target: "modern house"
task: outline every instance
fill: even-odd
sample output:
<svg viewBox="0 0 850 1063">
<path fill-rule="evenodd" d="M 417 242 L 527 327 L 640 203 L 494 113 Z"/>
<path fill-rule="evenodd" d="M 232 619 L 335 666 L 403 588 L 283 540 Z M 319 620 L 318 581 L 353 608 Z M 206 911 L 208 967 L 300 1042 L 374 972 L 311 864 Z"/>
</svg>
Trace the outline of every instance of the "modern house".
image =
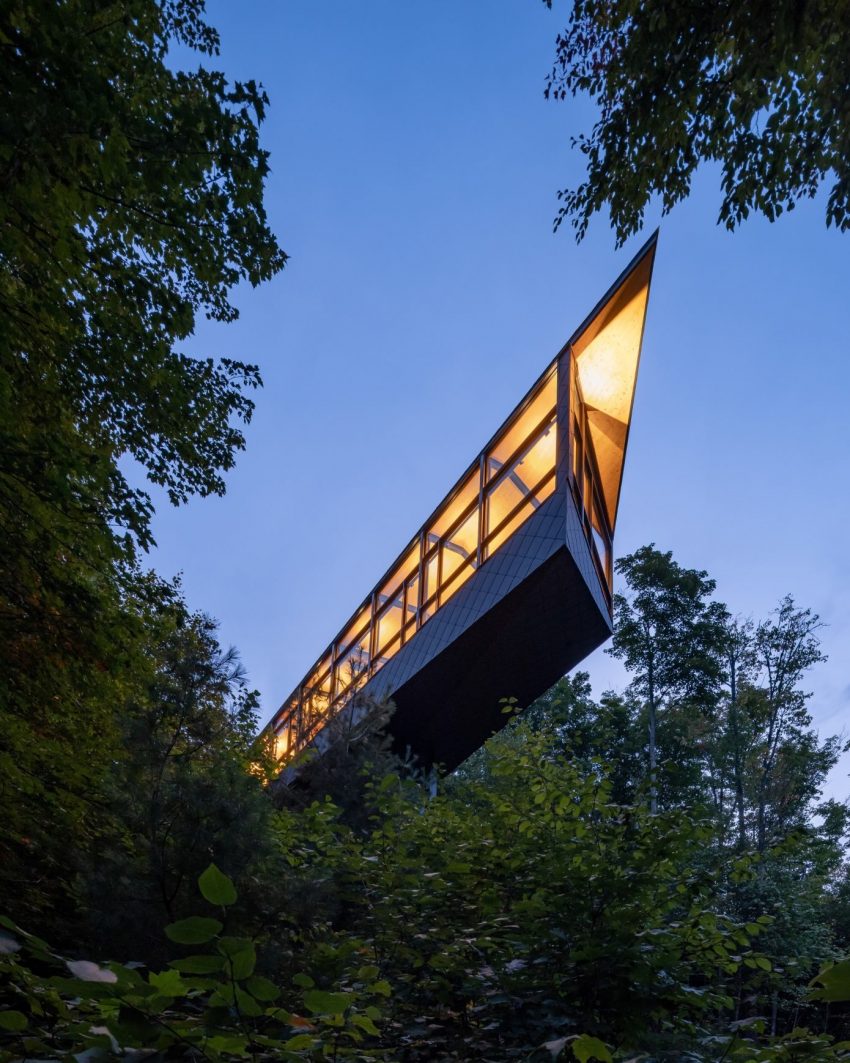
<svg viewBox="0 0 850 1063">
<path fill-rule="evenodd" d="M 385 573 L 268 724 L 267 732 L 282 765 L 312 743 L 322 747 L 321 733 L 329 719 L 354 708 L 360 694 L 392 698 L 397 708 L 389 726 L 397 749 L 413 751 L 422 763 L 454 768 L 506 721 L 501 700 L 509 696 L 526 706 L 609 637 L 612 630 L 612 547 L 656 242 L 653 236 L 580 326 Z"/>
</svg>

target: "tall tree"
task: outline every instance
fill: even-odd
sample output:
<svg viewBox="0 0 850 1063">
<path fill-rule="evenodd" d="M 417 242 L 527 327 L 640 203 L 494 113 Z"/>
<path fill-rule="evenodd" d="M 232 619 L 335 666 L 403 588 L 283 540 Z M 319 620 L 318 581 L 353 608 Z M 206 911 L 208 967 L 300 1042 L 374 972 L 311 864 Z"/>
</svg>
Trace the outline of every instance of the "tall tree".
<svg viewBox="0 0 850 1063">
<path fill-rule="evenodd" d="M 578 187 L 561 192 L 562 205 L 556 224 L 568 218 L 581 239 L 592 216 L 607 206 L 619 244 L 641 227 L 645 209 L 658 195 L 665 213 L 688 194 L 695 170 L 704 161 L 716 162 L 721 168 L 723 193 L 718 220 L 732 230 L 753 211 L 772 220 L 824 186 L 828 191 L 826 221 L 844 231 L 850 226 L 850 117 L 846 105 L 850 64 L 850 0 L 737 0 L 733 3 L 694 3 L 687 0 L 575 0 L 566 30 L 557 38 L 555 63 L 545 93 L 557 99 L 583 92 L 599 105 L 598 117 L 589 134 L 581 134 L 576 142 L 587 164 L 586 178 Z"/>
<path fill-rule="evenodd" d="M 131 658 L 144 651 L 142 631 L 158 585 L 141 586 L 135 566 L 138 548 L 150 545 L 151 499 L 127 480 L 133 462 L 176 503 L 196 494 L 221 493 L 252 411 L 251 390 L 261 382 L 255 365 L 193 356 L 187 350 L 199 313 L 226 322 L 237 316 L 229 292 L 241 280 L 257 285 L 280 269 L 285 258 L 267 224 L 263 195 L 269 166 L 257 132 L 268 100 L 256 83 L 230 84 L 215 69 L 179 70 L 173 46 L 196 50 L 208 63 L 219 47 L 216 32 L 203 21 L 203 0 L 75 0 L 12 0 L 0 10 L 0 588 L 0 867 L 24 867 L 35 849 L 44 855 L 39 882 L 51 889 L 69 831 L 69 809 L 92 810 L 94 777 L 108 766 L 116 736 L 114 713 L 124 700 Z M 38 829 L 55 817 L 55 832 Z"/>
<path fill-rule="evenodd" d="M 8 478 L 33 491 L 52 450 L 39 450 L 59 435 L 82 457 L 77 489 L 85 502 L 97 487 L 97 510 L 144 542 L 148 540 L 146 500 L 130 489 L 116 460 L 129 454 L 174 501 L 223 490 L 222 474 L 245 441 L 233 418 L 247 420 L 253 406 L 245 391 L 260 383 L 256 367 L 228 360 L 190 358 L 179 346 L 191 336 L 198 313 L 226 322 L 238 316 L 228 292 L 241 279 L 257 285 L 280 269 L 285 259 L 267 225 L 262 193 L 269 163 L 257 136 L 268 99 L 253 82 L 228 85 L 223 75 L 202 66 L 192 73 L 173 69 L 168 52 L 177 43 L 211 57 L 218 52 L 218 36 L 202 19 L 203 0 L 123 0 L 107 7 L 92 0 L 57 5 L 44 0 L 24 0 L 5 6 L 0 27 L 2 45 L 0 143 L 0 290 L 4 425 L 10 435 L 4 455 Z"/>
<path fill-rule="evenodd" d="M 728 769 L 731 773 L 738 846 L 742 849 L 746 846 L 745 768 L 747 753 L 751 740 L 746 733 L 742 703 L 748 689 L 754 685 L 756 666 L 756 657 L 753 641 L 754 626 L 751 621 L 730 619 L 727 628 L 727 637 L 724 644 L 724 653 L 728 683 L 728 702 L 727 711 L 728 737 L 724 745 Z"/>
<path fill-rule="evenodd" d="M 761 711 L 761 732 L 757 755 L 759 767 L 756 775 L 754 793 L 757 847 L 761 852 L 769 841 L 769 833 L 785 831 L 817 793 L 823 778 L 835 759 L 837 740 L 830 740 L 822 749 L 811 731 L 811 717 L 806 707 L 811 695 L 800 689 L 800 682 L 811 667 L 825 659 L 816 634 L 821 625 L 818 616 L 809 609 L 798 609 L 790 596 L 786 595 L 770 619 L 759 624 L 755 632 L 754 647 L 764 684 Z"/>
<path fill-rule="evenodd" d="M 625 580 L 628 593 L 615 595 L 615 632 L 610 654 L 623 661 L 633 675 L 630 690 L 646 704 L 648 719 L 648 754 L 651 810 L 656 812 L 658 793 L 657 764 L 658 715 L 662 706 L 689 705 L 702 714 L 712 714 L 719 697 L 722 672 L 721 650 L 724 639 L 725 607 L 711 600 L 716 584 L 705 571 L 682 568 L 672 557 L 672 552 L 661 552 L 651 544 L 617 561 L 616 570 Z"/>
<path fill-rule="evenodd" d="M 212 859 L 240 881 L 263 858 L 269 834 L 272 808 L 258 777 L 249 770 L 257 727 L 257 694 L 248 689 L 237 653 L 219 646 L 214 621 L 202 614 L 190 614 L 177 597 L 148 627 L 147 666 L 120 712 L 121 743 L 101 792 L 110 812 L 102 819 L 95 848 L 81 871 L 78 893 L 88 918 L 86 933 L 103 951 L 118 949 L 141 960 L 161 957 L 164 944 L 161 926 L 193 911 L 196 877 Z"/>
</svg>

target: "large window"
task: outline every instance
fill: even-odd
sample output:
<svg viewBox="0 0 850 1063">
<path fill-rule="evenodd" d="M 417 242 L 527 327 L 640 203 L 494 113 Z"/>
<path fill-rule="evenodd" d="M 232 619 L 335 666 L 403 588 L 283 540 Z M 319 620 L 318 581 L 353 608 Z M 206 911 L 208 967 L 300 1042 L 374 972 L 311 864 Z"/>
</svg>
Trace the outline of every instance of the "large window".
<svg viewBox="0 0 850 1063">
<path fill-rule="evenodd" d="M 319 728 L 327 715 L 330 707 L 332 682 L 331 667 L 331 657 L 329 653 L 307 678 L 303 684 L 300 700 L 301 713 L 299 723 L 300 725 L 298 739 L 299 744 L 309 740 Z"/>
<path fill-rule="evenodd" d="M 588 415 L 575 367 L 575 360 L 571 358 L 571 408 L 572 414 L 570 423 L 571 475 L 572 492 L 582 517 L 583 529 L 602 583 L 603 591 L 610 607 L 611 601 L 612 571 L 613 564 L 612 533 L 602 498 L 598 468 L 588 424 Z"/>
<path fill-rule="evenodd" d="M 553 412 L 550 420 L 536 429 L 536 434 L 524 440 L 519 451 L 503 465 L 488 486 L 485 525 L 485 556 L 489 556 L 503 544 L 555 489 L 556 424 Z M 488 457 L 488 464 L 492 466 L 493 458 Z"/>
<path fill-rule="evenodd" d="M 517 530 L 554 491 L 557 447 L 556 405 L 557 393 L 555 364 L 433 516 L 301 686 L 299 693 L 273 723 L 279 756 L 291 756 L 312 738 L 327 718 L 335 712 L 425 624 Z"/>
<path fill-rule="evenodd" d="M 351 689 L 359 686 L 368 674 L 370 657 L 371 623 L 371 611 L 368 606 L 362 608 L 355 619 L 337 643 L 334 667 L 333 697 L 335 701 Z"/>
</svg>

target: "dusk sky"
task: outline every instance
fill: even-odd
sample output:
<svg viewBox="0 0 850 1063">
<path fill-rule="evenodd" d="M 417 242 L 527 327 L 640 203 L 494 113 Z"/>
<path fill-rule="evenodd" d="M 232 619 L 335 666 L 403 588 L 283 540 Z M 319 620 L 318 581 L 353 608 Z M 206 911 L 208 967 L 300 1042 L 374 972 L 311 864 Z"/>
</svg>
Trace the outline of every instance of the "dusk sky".
<svg viewBox="0 0 850 1063">
<path fill-rule="evenodd" d="M 241 319 L 231 326 L 201 325 L 188 351 L 258 362 L 266 383 L 225 498 L 200 500 L 175 511 L 157 496 L 155 565 L 164 576 L 181 572 L 189 603 L 220 619 L 222 642 L 238 646 L 267 718 L 285 698 L 407 541 L 653 229 L 662 223 L 614 548 L 618 556 L 653 541 L 685 565 L 708 569 L 731 611 L 761 619 L 788 593 L 820 614 L 829 662 L 813 672 L 811 709 L 822 735 L 843 730 L 848 706 L 850 467 L 850 235 L 826 229 L 824 196 L 772 224 L 756 217 L 734 234 L 718 227 L 719 173 L 703 170 L 690 198 L 665 218 L 652 211 L 643 232 L 618 251 L 606 218 L 599 215 L 579 246 L 568 228 L 552 234 L 557 190 L 581 180 L 581 158 L 569 140 L 594 120 L 588 101 L 545 102 L 542 88 L 568 7 L 548 11 L 540 0 L 436 0 L 418 5 L 380 0 L 250 0 L 209 2 L 208 15 L 223 37 L 219 65 L 230 78 L 259 79 L 272 99 L 262 138 L 272 157 L 267 199 L 272 226 L 291 259 L 283 273 L 262 289 L 236 292 Z M 627 681 L 619 666 L 599 650 L 585 663 L 596 694 Z M 847 758 L 831 779 L 831 794 L 847 797 Z"/>
</svg>

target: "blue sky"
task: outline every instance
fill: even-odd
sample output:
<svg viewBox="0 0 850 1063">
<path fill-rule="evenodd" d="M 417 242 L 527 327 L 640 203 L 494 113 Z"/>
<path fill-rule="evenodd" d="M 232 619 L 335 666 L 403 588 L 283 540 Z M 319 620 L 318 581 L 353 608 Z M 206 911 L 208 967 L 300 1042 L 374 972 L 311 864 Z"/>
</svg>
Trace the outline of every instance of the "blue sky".
<svg viewBox="0 0 850 1063">
<path fill-rule="evenodd" d="M 181 571 L 189 602 L 220 619 L 222 641 L 237 645 L 269 716 L 657 223 L 661 212 L 648 216 L 646 231 L 618 252 L 603 216 L 578 247 L 567 229 L 552 234 L 557 190 L 580 180 L 582 164 L 569 139 L 593 120 L 587 101 L 547 103 L 541 94 L 566 6 L 549 12 L 539 0 L 432 0 L 427 5 L 352 0 L 214 0 L 207 8 L 223 39 L 219 67 L 232 78 L 261 80 L 272 100 L 262 139 L 270 153 L 269 220 L 292 259 L 278 279 L 258 290 L 237 292 L 240 321 L 225 327 L 202 323 L 189 350 L 259 362 L 265 380 L 245 452 L 229 477 L 227 495 L 174 510 L 158 499 L 156 567 L 166 576 Z M 686 565 L 708 569 L 731 610 L 760 618 L 787 592 L 822 615 L 828 661 L 812 676 L 812 711 L 823 734 L 841 731 L 850 704 L 847 533 L 850 522 L 850 342 L 848 338 L 850 237 L 826 229 L 823 199 L 807 203 L 773 225 L 756 218 L 732 235 L 717 226 L 719 175 L 701 171 L 691 197 L 662 222 L 615 547 L 618 556 L 652 540 Z M 586 663 L 596 692 L 625 683 L 619 666 L 599 650 Z M 847 761 L 830 780 L 833 795 L 847 796 Z"/>
</svg>

